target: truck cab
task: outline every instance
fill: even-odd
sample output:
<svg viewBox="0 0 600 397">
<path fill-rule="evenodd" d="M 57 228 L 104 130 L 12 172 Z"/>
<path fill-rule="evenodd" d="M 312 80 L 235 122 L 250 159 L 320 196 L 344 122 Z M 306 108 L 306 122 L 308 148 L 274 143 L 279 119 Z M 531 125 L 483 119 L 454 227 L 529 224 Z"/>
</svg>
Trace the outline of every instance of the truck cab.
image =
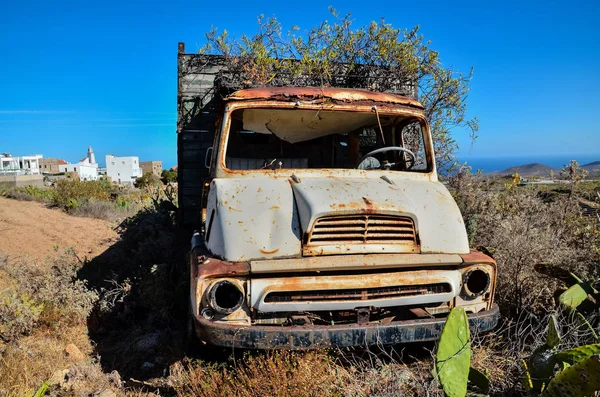
<svg viewBox="0 0 600 397">
<path fill-rule="evenodd" d="M 498 323 L 498 309 L 494 302 L 497 267 L 492 257 L 470 249 L 461 213 L 446 187 L 438 181 L 432 139 L 423 106 L 414 99 L 398 95 L 357 89 L 298 87 L 244 88 L 226 97 L 206 162 L 208 171 L 199 208 L 200 225 L 193 236 L 190 260 L 190 294 L 191 320 L 196 337 L 212 345 L 258 349 L 286 348 L 295 349 L 401 343 L 439 339 L 447 314 L 455 306 L 467 311 L 472 333 L 490 330 Z"/>
</svg>

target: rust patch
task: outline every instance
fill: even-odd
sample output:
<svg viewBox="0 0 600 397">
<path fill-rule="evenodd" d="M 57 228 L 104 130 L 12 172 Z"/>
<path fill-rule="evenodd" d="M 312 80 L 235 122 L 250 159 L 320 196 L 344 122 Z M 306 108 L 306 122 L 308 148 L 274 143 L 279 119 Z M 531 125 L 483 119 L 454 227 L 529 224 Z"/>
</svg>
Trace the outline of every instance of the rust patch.
<svg viewBox="0 0 600 397">
<path fill-rule="evenodd" d="M 491 264 L 496 268 L 496 261 L 490 256 L 482 252 L 474 250 L 470 250 L 472 251 L 468 254 L 462 254 L 460 255 L 465 265 L 485 263 L 487 264 Z"/>
<path fill-rule="evenodd" d="M 277 253 L 279 250 L 279 248 L 276 249 L 271 251 L 268 251 L 263 249 L 259 249 L 260 252 L 266 255 L 269 255 Z"/>
<path fill-rule="evenodd" d="M 271 207 L 270 206 L 269 210 L 279 209 L 280 207 L 276 205 L 275 205 Z"/>
<path fill-rule="evenodd" d="M 325 87 L 320 88 L 316 87 L 261 87 L 238 90 L 225 99 L 228 100 L 259 100 L 257 99 L 284 101 L 288 102 L 299 100 L 312 101 L 319 100 L 323 101 L 327 100 L 345 102 L 370 102 L 394 104 L 416 107 L 423 110 L 423 106 L 419 102 L 407 97 L 387 93 L 356 89 Z"/>
</svg>

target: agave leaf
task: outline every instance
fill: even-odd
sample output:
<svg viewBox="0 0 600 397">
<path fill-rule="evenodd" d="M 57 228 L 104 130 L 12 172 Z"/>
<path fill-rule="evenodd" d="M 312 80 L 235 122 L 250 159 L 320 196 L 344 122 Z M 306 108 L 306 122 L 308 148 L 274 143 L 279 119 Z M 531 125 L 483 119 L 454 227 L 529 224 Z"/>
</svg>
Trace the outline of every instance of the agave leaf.
<svg viewBox="0 0 600 397">
<path fill-rule="evenodd" d="M 560 332 L 558 328 L 557 321 L 555 315 L 550 316 L 548 332 L 546 341 L 546 345 L 551 348 L 555 347 L 559 344 L 561 339 Z"/>
<path fill-rule="evenodd" d="M 450 313 L 443 328 L 436 354 L 436 369 L 440 382 L 445 393 L 449 397 L 462 397 L 466 396 L 471 354 L 470 343 L 470 334 L 468 320 L 466 313 L 463 308 L 453 308 Z"/>
<path fill-rule="evenodd" d="M 589 344 L 591 345 L 586 345 L 567 350 L 554 354 L 553 358 L 554 362 L 558 362 L 562 361 L 572 365 L 576 363 L 592 356 L 600 354 L 600 344 Z"/>
<path fill-rule="evenodd" d="M 527 364 L 525 360 L 521 360 L 521 362 L 523 370 L 523 374 L 522 381 L 527 392 L 532 392 L 530 391 L 534 390 L 532 381 L 530 373 Z"/>
<path fill-rule="evenodd" d="M 475 368 L 471 367 L 469 371 L 468 380 L 472 384 L 480 389 L 486 393 L 489 391 L 490 386 L 490 382 L 488 376 L 483 373 Z"/>
<path fill-rule="evenodd" d="M 33 396 L 34 397 L 43 397 L 46 393 L 50 386 L 51 385 L 47 382 L 43 382 L 42 384 L 37 390 Z"/>
<path fill-rule="evenodd" d="M 567 308 L 571 309 L 575 309 L 588 298 L 589 293 L 591 288 L 588 283 L 579 283 L 572 286 L 564 292 L 559 296 L 559 302 Z"/>
<path fill-rule="evenodd" d="M 568 367 L 556 375 L 542 394 L 542 397 L 580 397 L 594 395 L 596 391 L 600 390 L 600 362 L 600 356 L 594 355 L 583 360 L 573 365 Z"/>
<path fill-rule="evenodd" d="M 584 281 L 578 277 L 578 276 L 571 272 L 569 272 L 570 277 L 576 282 L 574 283 L 584 283 Z"/>
<path fill-rule="evenodd" d="M 597 341 L 599 339 L 597 334 L 593 327 L 592 326 L 581 312 L 577 311 L 574 311 L 574 316 L 578 318 L 582 323 L 582 324 L 587 326 L 587 327 Z"/>
</svg>

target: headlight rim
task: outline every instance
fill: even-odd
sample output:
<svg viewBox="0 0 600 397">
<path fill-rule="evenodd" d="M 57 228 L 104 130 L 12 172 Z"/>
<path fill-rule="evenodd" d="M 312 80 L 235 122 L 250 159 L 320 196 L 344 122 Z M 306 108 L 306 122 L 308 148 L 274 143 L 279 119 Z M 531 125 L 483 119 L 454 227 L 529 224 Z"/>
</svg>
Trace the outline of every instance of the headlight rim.
<svg viewBox="0 0 600 397">
<path fill-rule="evenodd" d="M 228 279 L 222 279 L 214 282 L 208 289 L 207 296 L 209 305 L 215 312 L 223 315 L 227 315 L 231 314 L 240 309 L 243 305 L 245 300 L 245 296 L 244 292 L 243 287 L 239 285 L 232 280 Z M 235 288 L 239 294 L 239 298 L 235 305 L 229 308 L 223 307 L 217 303 L 216 293 L 219 287 L 225 286 L 226 284 Z"/>
<path fill-rule="evenodd" d="M 491 293 L 492 281 L 492 276 L 491 271 L 484 266 L 480 265 L 476 265 L 468 268 L 463 271 L 463 276 L 461 294 L 464 297 L 470 299 L 475 299 L 486 294 L 487 293 Z M 474 292 L 468 287 L 469 280 L 477 270 L 485 274 L 486 278 L 485 285 L 479 292 Z"/>
</svg>

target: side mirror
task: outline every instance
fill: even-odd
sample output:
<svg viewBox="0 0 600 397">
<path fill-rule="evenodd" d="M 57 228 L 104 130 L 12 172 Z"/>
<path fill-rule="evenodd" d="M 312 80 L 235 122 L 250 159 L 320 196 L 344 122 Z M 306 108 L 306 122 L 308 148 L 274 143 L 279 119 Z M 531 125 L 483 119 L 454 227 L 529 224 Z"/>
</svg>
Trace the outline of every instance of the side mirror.
<svg viewBox="0 0 600 397">
<path fill-rule="evenodd" d="M 207 169 L 210 169 L 210 165 L 213 151 L 213 147 L 211 145 L 206 151 L 205 155 L 205 159 L 204 164 Z"/>
</svg>

